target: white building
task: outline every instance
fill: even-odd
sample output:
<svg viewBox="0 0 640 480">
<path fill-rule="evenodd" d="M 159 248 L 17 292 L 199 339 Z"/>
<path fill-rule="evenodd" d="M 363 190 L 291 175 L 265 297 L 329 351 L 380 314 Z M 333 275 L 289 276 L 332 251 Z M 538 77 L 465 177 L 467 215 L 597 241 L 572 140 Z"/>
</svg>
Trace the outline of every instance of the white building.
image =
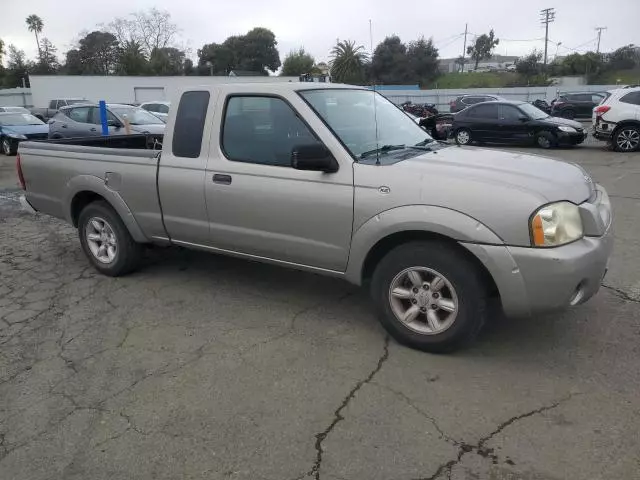
<svg viewBox="0 0 640 480">
<path fill-rule="evenodd" d="M 41 107 L 48 106 L 51 99 L 60 98 L 81 98 L 96 102 L 100 100 L 104 100 L 109 103 L 137 103 L 155 100 L 170 100 L 175 92 L 180 89 L 186 87 L 227 83 L 278 82 L 299 82 L 298 77 L 264 76 L 241 76 L 237 77 L 219 76 L 96 76 L 74 75 L 69 76 L 61 75 L 30 75 L 31 99 L 34 106 Z"/>
</svg>

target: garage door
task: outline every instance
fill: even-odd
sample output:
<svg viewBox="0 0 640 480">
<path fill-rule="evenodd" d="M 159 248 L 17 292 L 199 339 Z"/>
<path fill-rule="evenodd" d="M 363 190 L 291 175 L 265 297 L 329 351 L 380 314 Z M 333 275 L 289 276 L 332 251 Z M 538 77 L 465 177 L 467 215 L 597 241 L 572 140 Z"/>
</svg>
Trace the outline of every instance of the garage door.
<svg viewBox="0 0 640 480">
<path fill-rule="evenodd" d="M 165 95 L 163 87 L 134 87 L 134 91 L 135 101 L 138 103 L 160 100 L 165 100 Z"/>
</svg>

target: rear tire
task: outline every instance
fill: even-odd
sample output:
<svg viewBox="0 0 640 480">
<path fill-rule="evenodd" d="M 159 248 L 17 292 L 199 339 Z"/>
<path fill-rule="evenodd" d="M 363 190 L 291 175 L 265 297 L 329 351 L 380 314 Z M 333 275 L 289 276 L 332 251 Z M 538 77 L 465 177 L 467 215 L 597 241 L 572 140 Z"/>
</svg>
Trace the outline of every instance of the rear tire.
<svg viewBox="0 0 640 480">
<path fill-rule="evenodd" d="M 557 144 L 557 139 L 553 133 L 547 131 L 543 131 L 536 135 L 536 145 L 541 148 L 545 149 L 549 149 Z"/>
<path fill-rule="evenodd" d="M 456 144 L 461 145 L 469 145 L 471 142 L 471 132 L 470 130 L 465 128 L 461 128 L 456 131 L 454 136 L 455 138 Z"/>
<path fill-rule="evenodd" d="M 629 125 L 620 127 L 613 132 L 612 139 L 612 145 L 615 150 L 619 152 L 634 152 L 640 150 L 640 127 L 633 125 Z"/>
<path fill-rule="evenodd" d="M 488 291 L 475 264 L 450 245 L 439 241 L 419 241 L 401 245 L 390 251 L 375 268 L 371 284 L 371 293 L 383 326 L 398 342 L 420 350 L 435 353 L 449 352 L 473 342 L 485 322 Z"/>
<path fill-rule="evenodd" d="M 141 257 L 141 245 L 135 242 L 119 216 L 110 205 L 103 201 L 97 201 L 86 206 L 80 213 L 78 223 L 78 231 L 82 248 L 90 263 L 102 274 L 115 277 L 128 274 L 138 267 Z"/>
</svg>

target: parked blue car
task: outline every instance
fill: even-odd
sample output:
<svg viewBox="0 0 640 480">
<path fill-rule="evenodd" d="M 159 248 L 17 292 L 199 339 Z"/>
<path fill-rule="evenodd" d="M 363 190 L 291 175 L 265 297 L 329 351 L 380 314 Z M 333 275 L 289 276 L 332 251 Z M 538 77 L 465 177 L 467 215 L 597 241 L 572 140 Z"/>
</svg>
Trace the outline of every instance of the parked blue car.
<svg viewBox="0 0 640 480">
<path fill-rule="evenodd" d="M 31 140 L 48 139 L 49 126 L 34 116 L 28 113 L 0 113 L 0 144 L 2 151 L 5 155 L 14 155 L 17 151 L 19 142 L 25 140 Z"/>
</svg>

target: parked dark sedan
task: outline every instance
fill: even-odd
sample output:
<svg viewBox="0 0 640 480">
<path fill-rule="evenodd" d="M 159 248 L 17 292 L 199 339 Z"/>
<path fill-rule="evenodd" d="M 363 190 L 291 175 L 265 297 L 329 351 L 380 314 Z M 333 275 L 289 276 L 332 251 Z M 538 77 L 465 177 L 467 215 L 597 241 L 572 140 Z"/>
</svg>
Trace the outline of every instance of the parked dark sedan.
<svg viewBox="0 0 640 480">
<path fill-rule="evenodd" d="M 582 143 L 588 134 L 579 122 L 562 118 L 552 117 L 527 102 L 505 101 L 496 101 L 483 103 L 472 106 L 454 115 L 452 130 L 453 137 L 459 145 L 465 145 L 474 141 L 482 143 L 505 143 L 536 144 L 544 149 L 560 145 L 576 145 Z"/>
<path fill-rule="evenodd" d="M 0 144 L 5 155 L 14 155 L 17 150 L 19 142 L 25 140 L 34 140 L 47 139 L 49 126 L 29 113 L 0 113 Z"/>
<path fill-rule="evenodd" d="M 571 119 L 579 117 L 586 118 L 591 118 L 593 109 L 596 106 L 605 98 L 606 92 L 568 92 L 560 94 L 557 98 L 552 101 L 550 114 L 553 116 Z"/>
</svg>

